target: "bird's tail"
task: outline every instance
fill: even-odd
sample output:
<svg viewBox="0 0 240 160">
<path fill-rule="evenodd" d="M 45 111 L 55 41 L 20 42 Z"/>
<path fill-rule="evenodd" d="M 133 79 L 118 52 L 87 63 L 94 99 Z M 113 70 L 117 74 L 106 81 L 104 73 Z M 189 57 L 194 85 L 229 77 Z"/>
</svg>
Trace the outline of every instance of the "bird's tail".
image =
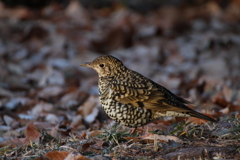
<svg viewBox="0 0 240 160">
<path fill-rule="evenodd" d="M 218 121 L 210 117 L 195 111 L 189 108 L 188 109 L 183 111 L 184 110 L 178 111 L 160 111 L 154 112 L 153 119 L 156 119 L 163 116 L 167 116 L 180 117 L 194 117 L 198 118 L 203 119 L 214 122 L 216 122 Z"/>
<path fill-rule="evenodd" d="M 200 113 L 193 110 L 188 113 L 190 116 L 198 118 L 203 119 L 214 122 L 216 122 L 218 121 L 210 117 Z"/>
</svg>

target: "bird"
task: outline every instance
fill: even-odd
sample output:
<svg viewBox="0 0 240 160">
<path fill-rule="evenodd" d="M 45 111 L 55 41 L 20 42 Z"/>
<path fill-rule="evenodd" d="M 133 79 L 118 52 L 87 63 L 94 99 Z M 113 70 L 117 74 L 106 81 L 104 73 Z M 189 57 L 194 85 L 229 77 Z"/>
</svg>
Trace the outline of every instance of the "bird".
<svg viewBox="0 0 240 160">
<path fill-rule="evenodd" d="M 161 117 L 167 116 L 178 117 L 194 117 L 214 122 L 218 122 L 216 120 L 210 117 L 200 113 L 188 107 L 192 103 L 179 96 L 176 95 L 164 87 L 139 73 L 128 68 L 118 59 L 110 55 L 103 55 L 90 62 L 80 65 L 82 66 L 91 68 L 95 70 L 98 74 L 99 79 L 98 84 L 99 97 L 102 107 L 108 116 L 115 121 L 124 125 L 125 126 L 133 128 L 139 127 L 151 122 L 152 121 Z"/>
</svg>

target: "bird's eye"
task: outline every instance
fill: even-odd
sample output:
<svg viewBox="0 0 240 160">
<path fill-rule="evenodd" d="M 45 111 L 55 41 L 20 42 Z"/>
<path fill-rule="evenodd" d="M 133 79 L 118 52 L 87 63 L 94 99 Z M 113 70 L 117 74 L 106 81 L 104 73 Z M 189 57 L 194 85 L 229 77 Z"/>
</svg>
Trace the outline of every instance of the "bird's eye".
<svg viewBox="0 0 240 160">
<path fill-rule="evenodd" d="M 104 64 L 101 64 L 98 66 L 103 67 L 104 67 Z"/>
</svg>

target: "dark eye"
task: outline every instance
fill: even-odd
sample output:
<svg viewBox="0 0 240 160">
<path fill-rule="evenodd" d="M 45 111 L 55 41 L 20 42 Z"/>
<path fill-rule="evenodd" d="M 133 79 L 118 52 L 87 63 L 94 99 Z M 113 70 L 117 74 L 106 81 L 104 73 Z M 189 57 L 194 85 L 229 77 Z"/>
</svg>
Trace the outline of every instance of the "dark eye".
<svg viewBox="0 0 240 160">
<path fill-rule="evenodd" d="M 103 67 L 104 67 L 104 64 L 101 64 L 98 66 Z"/>
</svg>

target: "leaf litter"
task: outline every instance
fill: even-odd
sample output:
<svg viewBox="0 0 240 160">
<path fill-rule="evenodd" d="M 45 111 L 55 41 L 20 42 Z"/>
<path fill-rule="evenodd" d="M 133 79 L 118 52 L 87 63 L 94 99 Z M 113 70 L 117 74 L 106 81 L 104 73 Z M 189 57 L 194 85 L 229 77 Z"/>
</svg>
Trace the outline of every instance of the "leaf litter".
<svg viewBox="0 0 240 160">
<path fill-rule="evenodd" d="M 0 2 L 0 116 L 0 157 L 13 159 L 146 159 L 233 159 L 240 156 L 239 150 L 240 126 L 239 118 L 240 96 L 240 61 L 239 50 L 240 42 L 239 35 L 240 31 L 238 26 L 240 5 L 238 1 L 213 1 L 205 2 L 193 1 L 189 4 L 186 0 L 181 0 L 181 4 L 171 1 L 164 3 L 149 1 L 147 5 L 143 2 L 131 3 L 135 0 L 125 3 L 118 1 L 97 7 L 95 1 L 87 2 L 73 0 L 65 4 L 54 2 L 36 9 L 30 8 L 23 5 L 14 7 L 6 2 Z M 130 128 L 114 123 L 103 111 L 97 95 L 97 74 L 78 65 L 90 61 L 99 56 L 106 53 L 118 57 L 130 68 L 169 88 L 174 93 L 180 95 L 197 105 L 191 108 L 219 120 L 216 124 L 195 118 L 180 118 L 164 117 L 137 129 L 133 133 Z M 145 4 L 143 9 L 141 4 Z"/>
</svg>

